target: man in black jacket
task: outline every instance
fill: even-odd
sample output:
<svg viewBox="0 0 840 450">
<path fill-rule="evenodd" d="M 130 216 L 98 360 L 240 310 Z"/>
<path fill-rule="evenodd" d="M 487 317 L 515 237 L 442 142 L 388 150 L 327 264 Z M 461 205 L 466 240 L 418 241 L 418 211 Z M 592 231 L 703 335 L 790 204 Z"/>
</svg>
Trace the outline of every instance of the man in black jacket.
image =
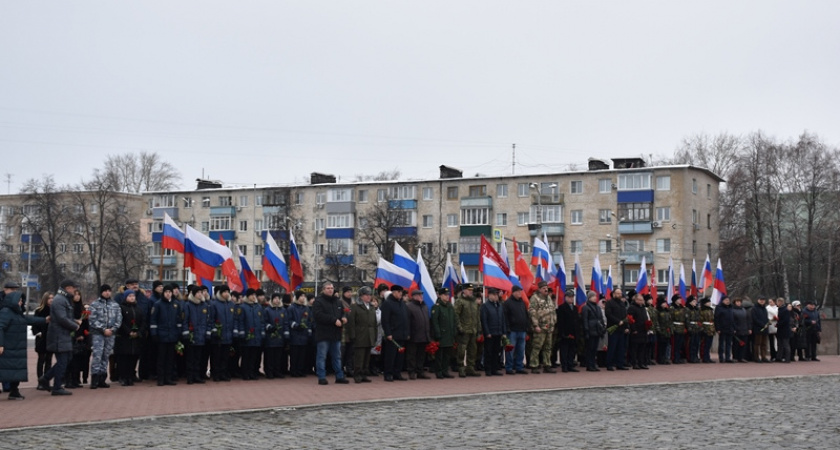
<svg viewBox="0 0 840 450">
<path fill-rule="evenodd" d="M 768 355 L 769 325 L 769 318 L 766 307 L 766 296 L 760 295 L 757 299 L 757 304 L 750 310 L 754 350 L 753 348 L 753 361 L 758 362 L 769 363 Z"/>
<path fill-rule="evenodd" d="M 329 353 L 332 366 L 335 372 L 337 384 L 349 384 L 344 374 L 341 362 L 341 346 L 342 328 L 347 322 L 342 303 L 334 294 L 334 285 L 328 282 L 323 285 L 321 294 L 315 300 L 312 306 L 312 314 L 315 322 L 314 337 L 316 344 L 316 373 L 319 385 L 327 385 L 325 363 Z"/>
<path fill-rule="evenodd" d="M 627 325 L 627 312 L 628 306 L 622 297 L 622 291 L 620 289 L 612 291 L 612 297 L 605 305 L 606 325 L 609 328 L 613 326 L 617 327 L 615 331 L 608 336 L 608 343 L 606 361 L 607 370 L 612 371 L 616 369 L 621 370 L 628 370 L 626 363 L 627 342 L 629 334 L 629 329 Z"/>
<path fill-rule="evenodd" d="M 522 287 L 514 286 L 510 297 L 503 304 L 505 320 L 507 325 L 509 343 L 513 346 L 513 351 L 506 352 L 505 367 L 507 374 L 527 374 L 528 372 L 524 370 L 524 361 L 526 342 L 526 337 L 530 323 L 528 309 L 522 297 Z"/>
<path fill-rule="evenodd" d="M 495 288 L 487 288 L 487 297 L 488 301 L 481 306 L 480 313 L 482 328 L 482 332 L 485 336 L 484 351 L 484 358 L 485 374 L 488 376 L 501 376 L 500 368 L 501 349 L 501 336 L 507 334 L 504 311 L 499 299 L 499 290 Z"/>
<path fill-rule="evenodd" d="M 585 352 L 587 371 L 592 372 L 600 371 L 597 367 L 596 360 L 596 356 L 598 349 L 598 343 L 600 339 L 606 331 L 606 327 L 600 307 L 598 304 L 598 294 L 593 291 L 589 291 L 587 295 L 587 301 L 584 305 L 581 312 L 583 325 L 584 338 L 586 339 Z"/>
<path fill-rule="evenodd" d="M 384 339 L 382 345 L 385 381 L 390 382 L 396 380 L 403 381 L 407 379 L 401 376 L 404 359 L 405 347 L 409 338 L 409 319 L 407 307 L 402 299 L 404 289 L 397 284 L 391 287 L 392 293 L 385 300 L 380 307 L 381 315 L 381 323 Z"/>
<path fill-rule="evenodd" d="M 578 321 L 578 310 L 575 304 L 575 297 L 573 291 L 568 291 L 565 296 L 564 303 L 557 308 L 557 331 L 559 338 L 560 361 L 562 372 L 579 372 L 575 367 L 574 359 L 577 351 Z"/>
</svg>

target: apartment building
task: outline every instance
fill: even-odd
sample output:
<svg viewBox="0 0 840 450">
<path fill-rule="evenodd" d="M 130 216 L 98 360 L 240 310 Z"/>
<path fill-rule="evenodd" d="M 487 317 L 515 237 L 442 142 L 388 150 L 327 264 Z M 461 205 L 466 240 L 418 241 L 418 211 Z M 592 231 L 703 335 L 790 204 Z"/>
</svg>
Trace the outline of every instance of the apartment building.
<svg viewBox="0 0 840 450">
<path fill-rule="evenodd" d="M 688 165 L 646 167 L 643 159 L 627 158 L 608 161 L 591 160 L 586 171 L 520 175 L 466 177 L 456 168 L 441 165 L 439 179 L 343 182 L 328 174 L 312 173 L 309 183 L 227 188 L 220 183 L 200 179 L 195 190 L 144 193 L 145 215 L 139 221 L 148 246 L 148 263 L 142 275 L 145 279 L 186 280 L 181 255 L 160 248 L 164 212 L 180 224 L 188 225 L 233 248 L 235 257 L 238 249 L 263 282 L 261 263 L 266 233 L 271 233 L 283 252 L 288 252 L 289 232 L 293 233 L 304 266 L 307 290 L 326 280 L 353 285 L 372 282 L 380 253 L 389 258 L 395 240 L 414 256 L 420 249 L 434 279 L 440 281 L 446 254 L 451 254 L 453 264 L 463 264 L 471 281 L 482 281 L 478 269 L 479 242 L 482 234 L 500 247 L 504 241 L 511 259 L 513 239 L 529 258 L 534 236 L 545 236 L 556 263 L 563 255 L 569 274 L 577 255 L 587 282 L 596 254 L 605 272 L 611 265 L 616 284 L 635 285 L 642 257 L 658 271 L 656 280 L 665 280 L 664 272 L 671 257 L 677 268 L 683 263 L 690 278 L 692 259 L 703 261 L 707 253 L 716 258 L 719 242 L 719 189 L 722 178 L 706 169 Z"/>
</svg>

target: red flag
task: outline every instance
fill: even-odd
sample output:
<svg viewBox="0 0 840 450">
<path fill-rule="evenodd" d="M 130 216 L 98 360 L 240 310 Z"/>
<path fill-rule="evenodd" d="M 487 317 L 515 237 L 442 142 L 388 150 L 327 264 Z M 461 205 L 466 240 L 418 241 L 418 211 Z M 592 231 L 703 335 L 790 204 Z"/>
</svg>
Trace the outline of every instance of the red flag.
<svg viewBox="0 0 840 450">
<path fill-rule="evenodd" d="M 514 270 L 516 275 L 518 276 L 523 288 L 523 292 L 527 295 L 531 293 L 532 287 L 534 283 L 534 276 L 527 261 L 520 250 L 515 238 L 513 239 L 514 255 Z"/>
<path fill-rule="evenodd" d="M 480 254 L 479 263 L 479 270 L 483 272 L 484 270 L 483 265 L 483 258 L 480 256 L 485 256 L 495 262 L 507 277 L 510 273 L 510 269 L 507 262 L 503 260 L 499 254 L 486 239 L 483 234 L 481 236 Z"/>
<path fill-rule="evenodd" d="M 654 265 L 652 263 L 651 268 L 651 295 L 654 301 L 655 305 L 658 297 L 657 288 L 656 270 Z"/>
<path fill-rule="evenodd" d="M 238 272 L 235 271 L 235 266 L 233 266 L 234 269 L 233 274 L 223 268 L 223 274 L 227 280 L 227 284 L 231 291 L 243 292 L 245 287 L 241 285 L 241 280 L 239 276 Z M 226 247 L 224 239 L 220 234 L 219 239 L 220 239 L 219 244 Z M 232 264 L 232 258 L 231 260 L 231 266 Z"/>
</svg>

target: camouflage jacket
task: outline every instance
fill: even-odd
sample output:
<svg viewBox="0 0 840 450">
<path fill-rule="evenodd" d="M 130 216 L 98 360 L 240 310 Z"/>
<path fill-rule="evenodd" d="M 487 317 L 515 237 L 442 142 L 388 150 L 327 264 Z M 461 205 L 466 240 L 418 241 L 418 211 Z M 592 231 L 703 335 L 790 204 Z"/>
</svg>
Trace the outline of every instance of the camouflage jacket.
<svg viewBox="0 0 840 450">
<path fill-rule="evenodd" d="M 454 305 L 457 322 L 457 329 L 458 333 L 472 334 L 476 334 L 480 332 L 480 317 L 479 312 L 480 310 L 474 298 L 466 298 L 460 295 L 455 301 Z"/>
<path fill-rule="evenodd" d="M 687 330 L 687 318 L 688 320 L 687 308 L 680 306 L 674 306 L 671 311 L 672 325 L 672 330 L 674 334 L 685 334 Z"/>
<path fill-rule="evenodd" d="M 122 313 L 120 308 L 116 301 L 109 299 L 105 299 L 100 297 L 90 305 L 90 311 L 89 324 L 91 333 L 102 335 L 105 329 L 109 329 L 115 333 L 122 323 Z"/>
<path fill-rule="evenodd" d="M 686 324 L 689 334 L 695 334 L 701 331 L 702 327 L 701 322 L 700 310 L 696 307 L 687 307 L 687 311 L 686 318 L 687 322 Z"/>
<path fill-rule="evenodd" d="M 708 336 L 714 336 L 716 332 L 714 321 L 714 311 L 711 307 L 705 306 L 700 307 L 700 319 L 703 333 Z"/>
<path fill-rule="evenodd" d="M 671 313 L 670 309 L 666 309 L 657 309 L 657 327 L 656 331 L 658 336 L 667 338 L 672 336 L 673 332 L 673 326 Z"/>
<path fill-rule="evenodd" d="M 533 329 L 540 328 L 547 332 L 551 332 L 556 324 L 557 317 L 555 303 L 547 296 L 542 296 L 537 293 L 530 298 L 529 315 Z"/>
</svg>

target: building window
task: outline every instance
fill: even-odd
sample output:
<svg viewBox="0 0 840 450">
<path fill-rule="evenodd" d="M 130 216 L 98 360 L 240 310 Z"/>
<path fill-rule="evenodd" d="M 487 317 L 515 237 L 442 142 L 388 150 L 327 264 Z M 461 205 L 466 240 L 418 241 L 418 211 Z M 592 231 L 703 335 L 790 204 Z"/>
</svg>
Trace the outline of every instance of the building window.
<svg viewBox="0 0 840 450">
<path fill-rule="evenodd" d="M 612 189 L 612 180 L 610 179 L 599 179 L 599 193 L 610 193 Z"/>
<path fill-rule="evenodd" d="M 692 224 L 696 224 L 695 225 L 699 223 L 699 218 L 698 211 L 695 209 L 693 209 L 692 212 Z"/>
<path fill-rule="evenodd" d="M 175 195 L 157 195 L 152 199 L 153 204 L 150 206 L 157 207 L 175 207 Z"/>
<path fill-rule="evenodd" d="M 656 241 L 657 253 L 670 253 L 670 250 L 671 242 L 670 238 L 667 238 L 663 239 L 657 239 Z"/>
<path fill-rule="evenodd" d="M 233 206 L 232 197 L 230 196 L 220 196 L 219 199 L 219 206 Z"/>
<path fill-rule="evenodd" d="M 327 229 L 340 228 L 353 228 L 353 215 L 348 213 L 349 214 L 328 214 L 327 219 Z"/>
<path fill-rule="evenodd" d="M 711 255 L 711 249 L 712 251 L 711 243 L 707 243 L 707 255 Z"/>
<path fill-rule="evenodd" d="M 468 192 L 468 196 L 471 197 L 485 197 L 486 195 L 486 185 L 476 185 L 472 186 L 469 186 Z"/>
<path fill-rule="evenodd" d="M 517 242 L 518 245 L 521 253 L 528 254 L 530 253 L 530 244 L 527 242 Z"/>
<path fill-rule="evenodd" d="M 204 196 L 206 197 L 202 197 L 202 208 L 209 208 L 210 206 L 210 197 L 208 196 Z"/>
<path fill-rule="evenodd" d="M 183 208 L 192 208 L 194 204 L 194 199 L 190 197 L 185 197 L 181 200 L 183 200 Z"/>
<path fill-rule="evenodd" d="M 504 198 L 508 197 L 508 185 L 506 184 L 497 184 L 496 187 L 496 196 L 499 198 Z"/>
<path fill-rule="evenodd" d="M 666 285 L 668 282 L 668 270 L 667 268 L 665 269 L 658 269 L 657 272 L 657 286 L 660 282 L 660 281 L 665 283 Z"/>
<path fill-rule="evenodd" d="M 263 204 L 263 196 L 261 195 L 255 195 L 255 206 L 262 206 Z"/>
<path fill-rule="evenodd" d="M 363 243 L 359 243 L 361 244 L 358 244 L 358 252 L 356 252 L 360 255 L 367 255 L 368 253 L 368 245 Z"/>
<path fill-rule="evenodd" d="M 263 256 L 264 250 L 264 248 L 262 244 L 257 244 L 259 245 L 254 245 L 254 252 L 255 256 Z"/>
<path fill-rule="evenodd" d="M 385 202 L 387 199 L 387 190 L 385 189 L 377 189 L 377 202 L 382 203 L 380 202 Z"/>
<path fill-rule="evenodd" d="M 227 216 L 225 217 L 212 217 L 210 221 L 210 231 L 218 231 L 231 230 L 231 217 Z"/>
<path fill-rule="evenodd" d="M 265 228 L 263 228 L 263 223 L 264 223 L 263 219 L 256 219 L 254 222 L 254 227 L 255 231 L 261 231 Z"/>
<path fill-rule="evenodd" d="M 610 209 L 599 209 L 599 224 L 611 224 L 611 219 L 612 215 Z"/>
<path fill-rule="evenodd" d="M 671 179 L 670 175 L 666 175 L 662 176 L 656 176 L 656 190 L 666 191 L 670 190 L 670 183 Z"/>
<path fill-rule="evenodd" d="M 352 189 L 329 189 L 328 192 L 328 202 L 347 202 L 352 201 Z"/>
<path fill-rule="evenodd" d="M 202 221 L 201 224 L 201 231 L 205 233 L 206 233 L 209 231 L 210 227 L 210 222 L 208 221 Z"/>
<path fill-rule="evenodd" d="M 433 250 L 433 243 L 429 242 L 423 242 L 425 243 L 421 243 L 420 248 L 421 252 L 427 254 L 431 254 Z"/>
<path fill-rule="evenodd" d="M 73 246 L 73 253 L 78 254 L 84 253 L 84 244 L 82 243 L 74 243 Z"/>
<path fill-rule="evenodd" d="M 294 196 L 296 205 L 302 205 L 304 202 L 304 193 L 302 192 L 296 192 Z"/>
<path fill-rule="evenodd" d="M 352 239 L 327 239 L 327 251 L 331 254 L 352 254 Z"/>
<path fill-rule="evenodd" d="M 423 201 L 428 201 L 433 200 L 433 188 L 429 187 L 424 187 L 422 190 Z"/>
<path fill-rule="evenodd" d="M 461 225 L 489 225 L 489 208 L 466 208 L 461 210 Z"/>
<path fill-rule="evenodd" d="M 457 227 L 458 225 L 458 215 L 456 214 L 448 214 L 447 217 L 447 226 L 450 227 Z"/>
<path fill-rule="evenodd" d="M 318 205 L 322 205 L 326 203 L 326 193 L 322 192 L 318 192 L 317 194 L 316 192 L 316 204 Z"/>
<path fill-rule="evenodd" d="M 571 224 L 574 225 L 578 225 L 583 224 L 583 210 L 572 210 L 571 213 Z"/>
<path fill-rule="evenodd" d="M 390 188 L 390 195 L 392 200 L 412 200 L 416 199 L 416 186 L 412 185 L 407 185 L 405 186 L 394 186 Z"/>
<path fill-rule="evenodd" d="M 518 183 L 517 187 L 518 197 L 528 197 L 530 194 L 530 190 L 529 183 Z"/>
<path fill-rule="evenodd" d="M 237 245 L 238 250 L 242 253 L 243 256 L 247 256 L 247 245 Z"/>
<path fill-rule="evenodd" d="M 517 212 L 517 225 L 520 226 L 524 226 L 529 224 L 530 222 L 530 213 L 528 212 Z"/>
<path fill-rule="evenodd" d="M 650 221 L 651 203 L 619 203 L 618 210 L 620 221 L 623 222 Z"/>
<path fill-rule="evenodd" d="M 448 242 L 447 245 L 447 252 L 451 253 L 452 254 L 457 254 L 458 252 L 458 243 L 456 242 Z"/>
<path fill-rule="evenodd" d="M 697 242 L 698 241 L 694 240 L 692 242 L 692 255 L 696 255 Z"/>
<path fill-rule="evenodd" d="M 239 231 L 247 231 L 248 227 L 248 225 L 247 227 L 248 222 L 244 220 L 243 221 L 239 221 Z"/>
<path fill-rule="evenodd" d="M 359 204 L 360 203 L 367 203 L 368 201 L 368 191 L 366 190 L 359 190 L 357 194 Z"/>
<path fill-rule="evenodd" d="M 707 184 L 707 199 L 711 199 L 711 184 Z"/>
<path fill-rule="evenodd" d="M 581 180 L 577 180 L 575 181 L 571 181 L 571 193 L 574 194 L 579 194 L 583 193 L 583 185 Z"/>
<path fill-rule="evenodd" d="M 639 274 L 640 269 L 625 269 L 624 284 L 631 285 L 637 282 Z"/>
<path fill-rule="evenodd" d="M 623 241 L 624 245 L 624 252 L 644 252 L 644 240 L 634 240 L 626 239 Z"/>
<path fill-rule="evenodd" d="M 666 222 L 670 221 L 670 207 L 657 207 L 656 210 L 656 220 L 660 222 Z"/>
<path fill-rule="evenodd" d="M 698 184 L 696 179 L 692 179 L 692 192 L 693 194 L 697 194 L 698 192 Z"/>
<path fill-rule="evenodd" d="M 416 211 L 408 210 L 402 210 L 398 211 L 395 211 L 395 215 L 396 221 L 395 225 L 403 227 L 411 227 L 416 226 Z"/>
<path fill-rule="evenodd" d="M 574 240 L 570 241 L 570 252 L 573 254 L 582 254 L 583 252 L 583 241 L 579 240 Z"/>
<path fill-rule="evenodd" d="M 237 206 L 246 207 L 249 205 L 249 198 L 247 195 L 243 195 L 239 197 L 239 205 Z"/>
<path fill-rule="evenodd" d="M 610 253 L 612 250 L 612 241 L 610 240 L 600 240 L 599 243 L 599 253 L 603 254 L 606 253 Z"/>
<path fill-rule="evenodd" d="M 650 190 L 650 181 L 651 175 L 648 173 L 634 173 L 632 174 L 620 174 L 618 177 L 618 190 Z"/>
<path fill-rule="evenodd" d="M 320 244 L 315 244 L 315 251 L 316 255 L 321 256 L 324 254 L 324 244 L 322 244 L 318 243 Z"/>
<path fill-rule="evenodd" d="M 531 205 L 529 215 L 530 213 L 530 223 L 563 223 L 563 205 Z"/>
<path fill-rule="evenodd" d="M 711 214 L 707 214 L 707 229 L 711 229 Z"/>
<path fill-rule="evenodd" d="M 66 244 L 64 243 L 59 243 L 58 246 L 58 252 L 61 253 L 66 253 Z"/>
<path fill-rule="evenodd" d="M 495 222 L 496 226 L 507 226 L 507 213 L 497 213 Z"/>
<path fill-rule="evenodd" d="M 423 228 L 432 228 L 433 226 L 433 216 L 431 215 L 423 215 L 422 218 L 422 224 Z"/>
<path fill-rule="evenodd" d="M 447 187 L 447 200 L 457 200 L 458 198 L 458 186 L 449 186 L 451 187 Z"/>
</svg>

